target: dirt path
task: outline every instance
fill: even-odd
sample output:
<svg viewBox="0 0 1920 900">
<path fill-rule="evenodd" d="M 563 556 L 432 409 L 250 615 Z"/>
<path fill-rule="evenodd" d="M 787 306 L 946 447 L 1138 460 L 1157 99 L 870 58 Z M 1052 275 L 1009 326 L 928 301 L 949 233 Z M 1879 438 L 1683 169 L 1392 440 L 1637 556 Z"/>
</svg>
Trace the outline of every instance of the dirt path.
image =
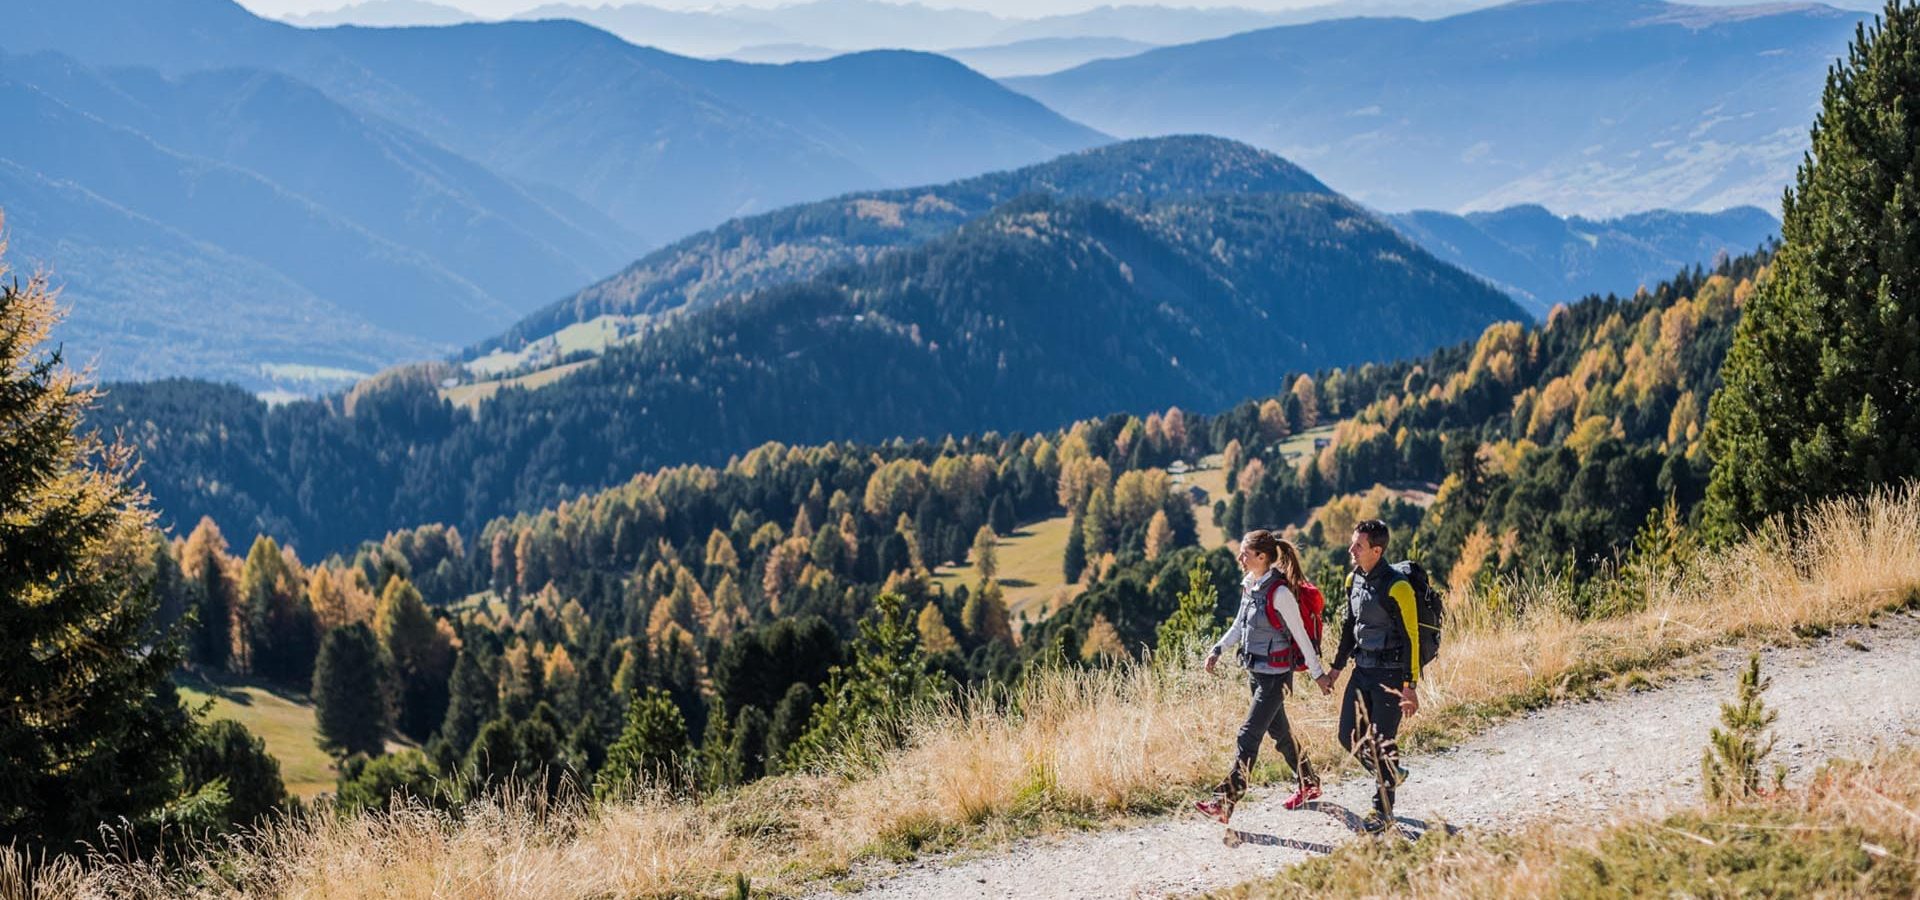
<svg viewBox="0 0 1920 900">
<path fill-rule="evenodd" d="M 1401 790 L 1397 812 L 1408 831 L 1440 819 L 1463 827 L 1508 828 L 1540 819 L 1600 818 L 1624 812 L 1654 812 L 1697 801 L 1701 753 L 1722 701 L 1730 697 L 1746 652 L 1726 648 L 1707 655 L 1698 675 L 1683 677 L 1657 690 L 1550 708 L 1499 725 L 1450 751 L 1406 760 L 1412 777 Z M 1313 811 L 1288 812 L 1279 808 L 1280 786 L 1256 790 L 1242 804 L 1232 823 L 1241 845 L 1227 846 L 1222 827 L 1191 815 L 1126 829 L 1023 841 L 1004 851 L 970 859 L 934 858 L 896 869 L 861 871 L 870 887 L 852 896 L 871 898 L 1098 898 L 1178 895 L 1223 888 L 1265 875 L 1353 838 L 1353 812 L 1366 812 L 1371 781 L 1334 783 Z M 1778 712 L 1776 758 L 1799 780 L 1828 758 L 1864 755 L 1875 745 L 1920 741 L 1920 643 L 1920 616 L 1903 614 L 1884 617 L 1876 628 L 1847 628 L 1808 647 L 1770 648 L 1763 653 L 1763 673 L 1773 679 L 1765 702 Z"/>
</svg>

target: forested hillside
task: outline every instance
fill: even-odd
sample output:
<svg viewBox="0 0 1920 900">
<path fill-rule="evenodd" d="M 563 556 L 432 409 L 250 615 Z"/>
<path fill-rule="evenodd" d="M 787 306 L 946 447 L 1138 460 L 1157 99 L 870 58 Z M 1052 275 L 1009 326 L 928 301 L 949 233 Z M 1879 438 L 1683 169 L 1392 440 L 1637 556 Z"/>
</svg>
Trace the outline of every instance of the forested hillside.
<svg viewBox="0 0 1920 900">
<path fill-rule="evenodd" d="M 1024 197 L 928 245 L 675 317 L 544 388 L 503 390 L 474 409 L 452 407 L 437 392 L 445 370 L 423 367 L 364 383 L 346 398 L 269 407 L 231 389 L 181 381 L 114 386 L 94 419 L 142 445 L 146 480 L 164 511 L 181 525 L 208 514 L 230 531 L 270 533 L 310 552 L 338 549 L 364 537 L 423 521 L 444 521 L 471 530 L 493 516 L 538 508 L 666 463 L 722 461 L 765 441 L 875 441 L 993 430 L 1024 430 L 1147 404 L 1216 408 L 1272 390 L 1279 371 L 1393 358 L 1472 335 L 1491 322 L 1525 317 L 1509 300 L 1471 276 L 1437 262 L 1357 206 L 1325 194 L 1271 194 L 1130 203 Z M 1363 308 L 1375 321 L 1358 328 Z"/>
<path fill-rule="evenodd" d="M 1023 194 L 1042 193 L 1131 203 L 1226 194 L 1331 193 L 1321 182 L 1284 159 L 1229 140 L 1193 136 L 1129 141 L 1071 154 L 1025 168 L 918 188 L 865 192 L 736 219 L 683 239 L 639 259 L 624 270 L 534 314 L 479 348 L 516 350 L 567 326 L 609 315 L 654 315 L 682 308 L 698 308 L 739 292 L 802 280 L 839 266 L 870 261 L 883 250 L 926 243 Z"/>
</svg>

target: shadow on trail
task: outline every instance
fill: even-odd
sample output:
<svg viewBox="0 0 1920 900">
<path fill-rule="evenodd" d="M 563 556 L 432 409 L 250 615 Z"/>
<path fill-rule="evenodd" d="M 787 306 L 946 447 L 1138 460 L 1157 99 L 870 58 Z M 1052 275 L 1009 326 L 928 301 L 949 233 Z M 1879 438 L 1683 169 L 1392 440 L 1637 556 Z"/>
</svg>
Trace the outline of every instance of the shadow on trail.
<svg viewBox="0 0 1920 900">
<path fill-rule="evenodd" d="M 1266 834 L 1240 831 L 1229 828 L 1224 839 L 1226 846 L 1236 848 L 1244 844 L 1280 847 L 1323 855 L 1330 854 L 1334 848 L 1330 845 L 1305 841 Z"/>
<path fill-rule="evenodd" d="M 1299 808 L 1304 811 L 1319 812 L 1327 815 L 1355 834 L 1364 834 L 1362 816 L 1338 804 L 1323 800 L 1316 800 L 1303 805 Z M 1404 816 L 1395 816 L 1396 830 L 1409 840 L 1417 840 L 1436 827 L 1443 829 L 1443 833 L 1450 834 L 1459 833 L 1457 828 L 1441 823 L 1437 826 L 1425 821 Z"/>
</svg>

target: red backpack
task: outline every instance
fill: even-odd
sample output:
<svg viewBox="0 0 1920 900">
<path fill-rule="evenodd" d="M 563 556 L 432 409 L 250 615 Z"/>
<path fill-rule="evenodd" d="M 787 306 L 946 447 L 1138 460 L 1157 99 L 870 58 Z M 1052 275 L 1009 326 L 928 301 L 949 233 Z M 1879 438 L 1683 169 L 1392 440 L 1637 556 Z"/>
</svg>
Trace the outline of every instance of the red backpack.
<svg viewBox="0 0 1920 900">
<path fill-rule="evenodd" d="M 1318 656 L 1322 637 L 1325 600 L 1319 588 L 1309 581 L 1304 580 L 1292 591 L 1298 604 L 1305 631 Z M 1290 668 L 1294 671 L 1306 671 L 1305 659 L 1298 647 L 1290 644 L 1286 649 L 1275 651 L 1269 661 L 1272 666 Z M 1282 586 L 1284 579 L 1276 578 L 1267 592 L 1263 608 L 1271 627 L 1284 634 L 1290 634 L 1274 604 L 1278 589 Z"/>
</svg>

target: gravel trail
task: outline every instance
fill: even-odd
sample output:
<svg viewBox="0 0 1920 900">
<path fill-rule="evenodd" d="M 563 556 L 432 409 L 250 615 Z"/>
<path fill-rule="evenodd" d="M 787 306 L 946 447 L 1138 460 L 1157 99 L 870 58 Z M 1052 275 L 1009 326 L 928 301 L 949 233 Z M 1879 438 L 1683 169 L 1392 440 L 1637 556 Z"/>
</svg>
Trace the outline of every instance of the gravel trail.
<svg viewBox="0 0 1920 900">
<path fill-rule="evenodd" d="M 1747 650 L 1709 650 L 1694 674 L 1677 677 L 1657 689 L 1550 707 L 1500 724 L 1448 751 L 1406 759 L 1412 777 L 1401 789 L 1396 812 L 1409 834 L 1440 820 L 1462 828 L 1507 829 L 1538 820 L 1602 819 L 1624 813 L 1656 813 L 1698 800 L 1700 756 L 1723 701 L 1730 698 Z M 850 896 L 880 900 L 930 900 L 961 897 L 1036 898 L 1162 897 L 1213 890 L 1252 880 L 1354 838 L 1355 814 L 1367 811 L 1371 781 L 1352 779 L 1327 785 L 1326 797 L 1307 810 L 1288 812 L 1278 806 L 1288 786 L 1257 788 L 1241 803 L 1230 832 L 1193 814 L 1109 831 L 1024 840 L 996 853 L 927 858 L 904 866 L 875 866 L 855 871 L 868 887 Z M 1875 627 L 1846 628 L 1807 646 L 1764 649 L 1761 670 L 1773 680 L 1765 702 L 1779 714 L 1775 760 L 1789 766 L 1790 781 L 1802 780 L 1828 758 L 1864 756 L 1877 745 L 1920 742 L 1920 615 L 1884 615 Z"/>
</svg>

